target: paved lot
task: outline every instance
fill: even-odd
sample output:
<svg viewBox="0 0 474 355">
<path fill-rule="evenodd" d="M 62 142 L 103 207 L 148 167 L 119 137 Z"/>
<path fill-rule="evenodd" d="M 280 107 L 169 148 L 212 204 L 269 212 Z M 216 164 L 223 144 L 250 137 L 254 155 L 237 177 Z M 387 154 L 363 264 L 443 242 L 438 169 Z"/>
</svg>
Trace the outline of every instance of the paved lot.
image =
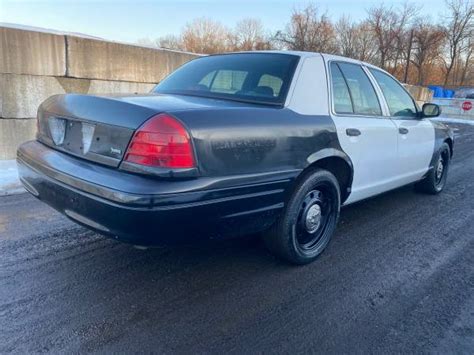
<svg viewBox="0 0 474 355">
<path fill-rule="evenodd" d="M 26 194 L 0 197 L 0 352 L 77 351 L 111 352 L 117 351 L 196 352 L 302 352 L 311 350 L 321 352 L 454 352 L 474 353 L 474 126 L 455 125 L 459 130 L 447 188 L 439 197 L 414 193 L 412 187 L 407 187 L 343 209 L 338 230 L 327 250 L 315 263 L 304 267 L 289 266 L 273 258 L 256 238 L 195 247 L 140 251 L 104 238 L 75 225 L 48 207 Z"/>
</svg>

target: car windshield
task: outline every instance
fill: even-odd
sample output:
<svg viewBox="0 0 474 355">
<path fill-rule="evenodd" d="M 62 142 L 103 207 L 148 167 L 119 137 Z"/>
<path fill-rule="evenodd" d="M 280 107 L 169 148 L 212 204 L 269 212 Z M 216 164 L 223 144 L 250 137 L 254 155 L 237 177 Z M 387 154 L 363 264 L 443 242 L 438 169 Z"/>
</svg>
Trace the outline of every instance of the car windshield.
<svg viewBox="0 0 474 355">
<path fill-rule="evenodd" d="M 210 56 L 196 59 L 184 65 L 169 76 L 154 88 L 153 92 L 167 94 L 180 94 L 241 101 L 265 104 L 283 105 L 299 58 L 293 55 L 270 53 L 241 53 Z"/>
</svg>

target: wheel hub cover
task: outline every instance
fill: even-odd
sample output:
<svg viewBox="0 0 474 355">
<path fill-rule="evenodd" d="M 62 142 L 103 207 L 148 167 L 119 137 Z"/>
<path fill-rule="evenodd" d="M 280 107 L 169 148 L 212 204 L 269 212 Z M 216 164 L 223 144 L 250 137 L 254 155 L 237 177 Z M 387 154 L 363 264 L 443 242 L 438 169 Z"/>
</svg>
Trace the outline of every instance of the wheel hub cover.
<svg viewBox="0 0 474 355">
<path fill-rule="evenodd" d="M 315 204 L 309 208 L 306 215 L 305 226 L 308 233 L 314 233 L 319 228 L 321 221 L 321 207 L 317 204 Z"/>
<path fill-rule="evenodd" d="M 437 173 L 437 178 L 440 179 L 443 173 L 444 167 L 444 165 L 442 159 L 440 158 L 439 162 L 438 160 Z"/>
</svg>

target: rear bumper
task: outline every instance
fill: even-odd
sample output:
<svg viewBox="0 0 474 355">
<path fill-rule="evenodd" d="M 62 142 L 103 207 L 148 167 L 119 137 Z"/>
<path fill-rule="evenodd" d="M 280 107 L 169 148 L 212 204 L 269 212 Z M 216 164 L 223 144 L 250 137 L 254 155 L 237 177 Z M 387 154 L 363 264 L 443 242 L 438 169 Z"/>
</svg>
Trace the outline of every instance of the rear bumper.
<svg viewBox="0 0 474 355">
<path fill-rule="evenodd" d="M 35 141 L 24 143 L 19 149 L 17 157 L 20 179 L 27 190 L 38 198 L 78 223 L 101 233 L 129 243 L 144 245 L 158 245 L 184 243 L 210 238 L 225 238 L 254 232 L 265 229 L 274 222 L 283 206 L 284 193 L 299 171 L 292 171 L 251 175 L 243 175 L 218 178 L 198 178 L 185 180 L 169 181 L 145 177 L 98 165 L 64 154 Z"/>
</svg>

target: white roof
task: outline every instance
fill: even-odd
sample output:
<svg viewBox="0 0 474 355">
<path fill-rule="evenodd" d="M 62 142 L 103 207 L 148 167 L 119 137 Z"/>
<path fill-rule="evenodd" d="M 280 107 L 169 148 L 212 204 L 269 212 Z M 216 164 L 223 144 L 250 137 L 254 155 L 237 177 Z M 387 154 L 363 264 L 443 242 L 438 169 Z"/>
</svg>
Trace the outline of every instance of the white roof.
<svg viewBox="0 0 474 355">
<path fill-rule="evenodd" d="M 376 69 L 382 70 L 382 69 L 369 63 L 361 61 L 351 58 L 337 55 L 318 52 L 301 51 L 285 50 L 264 50 L 262 51 L 254 51 L 234 52 L 237 53 L 253 53 L 257 52 L 264 53 L 277 53 L 282 54 L 295 55 L 304 58 L 312 57 L 317 56 L 321 56 L 327 60 L 337 60 L 356 63 L 358 64 L 362 64 L 368 67 L 378 68 Z"/>
</svg>

